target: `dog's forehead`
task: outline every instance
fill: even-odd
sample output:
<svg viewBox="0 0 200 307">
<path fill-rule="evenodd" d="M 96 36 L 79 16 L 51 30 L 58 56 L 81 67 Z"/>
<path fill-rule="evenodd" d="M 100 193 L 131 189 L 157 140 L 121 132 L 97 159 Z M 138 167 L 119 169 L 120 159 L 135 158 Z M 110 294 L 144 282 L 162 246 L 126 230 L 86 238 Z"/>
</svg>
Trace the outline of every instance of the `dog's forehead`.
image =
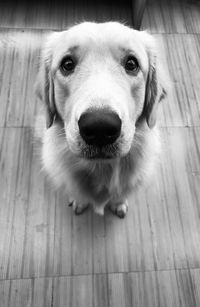
<svg viewBox="0 0 200 307">
<path fill-rule="evenodd" d="M 129 39 L 133 36 L 133 30 L 128 27 L 116 22 L 96 23 L 92 23 L 87 22 L 83 23 L 73 27 L 66 32 L 66 38 L 68 35 L 68 39 L 74 39 L 81 43 L 86 43 L 89 41 L 95 43 L 102 43 L 104 42 L 109 43 L 110 41 L 115 42 L 120 42 L 125 41 Z"/>
<path fill-rule="evenodd" d="M 116 22 L 110 22 L 98 24 L 94 23 L 86 22 L 75 26 L 64 32 L 60 32 L 57 36 L 56 41 L 58 41 L 54 45 L 54 54 L 56 54 L 57 60 L 68 52 L 80 52 L 84 50 L 91 52 L 100 50 L 105 51 L 109 50 L 115 52 L 123 52 L 127 50 L 133 50 L 137 55 L 145 56 L 145 49 L 141 39 L 139 31 L 133 30 L 128 27 Z"/>
</svg>

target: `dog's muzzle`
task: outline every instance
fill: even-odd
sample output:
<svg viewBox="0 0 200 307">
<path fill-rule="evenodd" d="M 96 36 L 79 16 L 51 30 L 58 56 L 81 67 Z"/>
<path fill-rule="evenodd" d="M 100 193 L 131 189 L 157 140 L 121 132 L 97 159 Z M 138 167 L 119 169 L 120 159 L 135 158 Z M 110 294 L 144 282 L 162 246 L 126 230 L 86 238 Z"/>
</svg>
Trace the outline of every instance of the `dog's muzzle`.
<svg viewBox="0 0 200 307">
<path fill-rule="evenodd" d="M 78 122 L 79 130 L 80 135 L 87 145 L 92 145 L 96 147 L 101 148 L 107 145 L 111 145 L 117 140 L 120 135 L 121 131 L 121 120 L 118 115 L 118 114 L 112 111 L 105 109 L 96 109 L 94 110 L 89 110 L 83 113 L 80 117 Z"/>
</svg>

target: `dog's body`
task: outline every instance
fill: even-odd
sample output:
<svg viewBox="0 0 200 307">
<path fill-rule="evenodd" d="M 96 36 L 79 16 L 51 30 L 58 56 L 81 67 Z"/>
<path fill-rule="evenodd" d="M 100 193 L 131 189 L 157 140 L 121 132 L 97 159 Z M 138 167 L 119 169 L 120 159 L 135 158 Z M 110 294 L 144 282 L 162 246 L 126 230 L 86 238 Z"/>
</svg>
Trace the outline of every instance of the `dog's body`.
<svg viewBox="0 0 200 307">
<path fill-rule="evenodd" d="M 153 38 L 145 32 L 136 31 L 117 23 L 96 24 L 92 23 L 84 23 L 74 27 L 67 31 L 53 34 L 48 40 L 44 48 L 37 87 L 37 94 L 44 103 L 46 116 L 38 118 L 36 122 L 36 133 L 42 140 L 42 161 L 45 169 L 58 187 L 63 187 L 73 203 L 76 213 L 81 213 L 89 204 L 93 205 L 95 212 L 103 214 L 105 205 L 109 205 L 120 217 L 124 217 L 128 208 L 126 200 L 129 193 L 150 176 L 154 167 L 154 162 L 159 152 L 160 145 L 158 132 L 155 126 L 157 105 L 166 93 L 162 77 L 162 71 L 158 65 Z M 47 124 L 45 128 L 45 119 Z"/>
</svg>

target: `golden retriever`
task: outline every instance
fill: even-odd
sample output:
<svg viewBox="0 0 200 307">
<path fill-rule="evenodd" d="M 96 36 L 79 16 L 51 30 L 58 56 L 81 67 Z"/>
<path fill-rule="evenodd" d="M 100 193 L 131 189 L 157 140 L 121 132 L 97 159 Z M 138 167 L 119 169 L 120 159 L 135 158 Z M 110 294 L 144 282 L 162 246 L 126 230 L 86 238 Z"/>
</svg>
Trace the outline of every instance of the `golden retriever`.
<svg viewBox="0 0 200 307">
<path fill-rule="evenodd" d="M 47 39 L 42 52 L 39 72 L 36 84 L 36 91 L 37 95 L 44 105 L 44 117 L 39 117 L 36 122 L 36 134 L 42 141 L 42 161 L 44 168 L 54 182 L 57 187 L 63 187 L 72 203 L 76 214 L 80 214 L 91 204 L 96 212 L 103 215 L 105 206 L 109 206 L 119 217 L 124 217 L 128 209 L 127 196 L 151 174 L 154 167 L 155 158 L 159 152 L 160 145 L 158 131 L 156 127 L 156 115 L 159 102 L 166 96 L 166 77 L 158 58 L 156 45 L 153 37 L 145 31 L 137 31 L 117 22 L 96 23 L 84 22 L 65 31 L 53 33 Z"/>
</svg>

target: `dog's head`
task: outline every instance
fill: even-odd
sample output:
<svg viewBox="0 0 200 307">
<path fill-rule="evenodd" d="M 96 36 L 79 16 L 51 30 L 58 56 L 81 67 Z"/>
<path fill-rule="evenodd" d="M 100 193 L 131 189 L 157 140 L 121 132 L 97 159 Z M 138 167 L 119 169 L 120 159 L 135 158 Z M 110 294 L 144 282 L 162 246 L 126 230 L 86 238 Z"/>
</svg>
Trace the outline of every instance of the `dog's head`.
<svg viewBox="0 0 200 307">
<path fill-rule="evenodd" d="M 47 40 L 42 53 L 40 69 L 36 87 L 39 98 L 45 103 L 47 129 L 51 127 L 55 121 L 59 120 L 63 123 L 68 147 L 76 155 L 88 159 L 114 158 L 126 155 L 129 151 L 134 141 L 135 128 L 139 121 L 145 120 L 150 129 L 154 127 L 156 120 L 157 106 L 166 93 L 163 73 L 158 60 L 154 39 L 147 32 L 137 31 L 115 22 L 111 22 L 99 24 L 87 22 L 77 25 L 66 31 L 54 33 Z"/>
</svg>

